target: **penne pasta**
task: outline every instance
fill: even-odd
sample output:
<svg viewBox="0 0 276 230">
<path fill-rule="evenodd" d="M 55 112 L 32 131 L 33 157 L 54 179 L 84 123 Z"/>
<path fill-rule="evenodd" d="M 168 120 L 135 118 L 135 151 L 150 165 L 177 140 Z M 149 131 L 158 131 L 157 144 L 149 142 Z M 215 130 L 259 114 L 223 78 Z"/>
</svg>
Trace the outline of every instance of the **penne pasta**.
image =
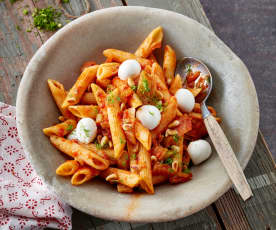
<svg viewBox="0 0 276 230">
<path fill-rule="evenodd" d="M 84 105 L 93 105 L 97 104 L 96 98 L 95 97 L 93 93 L 94 92 L 85 92 L 81 99 L 80 103 Z"/>
<path fill-rule="evenodd" d="M 174 119 L 176 115 L 177 106 L 177 102 L 175 97 L 171 97 L 171 98 L 168 103 L 168 106 L 166 107 L 165 108 L 161 115 L 161 120 L 158 126 L 151 132 L 152 134 L 152 138 L 154 139 L 167 128 L 168 124 L 170 124 Z"/>
<path fill-rule="evenodd" d="M 140 179 L 139 175 L 132 173 L 129 171 L 124 170 L 116 168 L 112 168 L 110 167 L 101 173 L 101 177 L 105 178 L 108 182 L 113 183 L 119 183 L 127 186 L 131 188 L 133 188 L 139 185 Z"/>
<path fill-rule="evenodd" d="M 199 96 L 199 94 L 202 90 L 202 88 L 188 88 L 188 89 L 193 95 L 195 98 L 198 94 Z"/>
<path fill-rule="evenodd" d="M 190 116 L 193 118 L 200 120 L 203 120 L 202 115 L 201 113 L 190 112 L 189 115 Z M 217 117 L 214 118 L 219 122 L 221 122 L 221 118 Z"/>
<path fill-rule="evenodd" d="M 163 38 L 163 31 L 162 27 L 159 26 L 152 31 L 151 32 L 142 43 L 137 50 L 136 49 L 135 55 L 139 57 L 147 58 L 153 51 L 154 50 L 158 48 L 161 48 L 161 46 Z"/>
<path fill-rule="evenodd" d="M 183 140 L 184 140 L 183 136 L 180 136 L 177 141 L 177 145 L 175 146 L 178 148 L 173 148 L 174 152 L 175 153 L 173 157 L 172 168 L 175 172 L 181 172 L 182 170 L 182 164 L 183 148 Z"/>
<path fill-rule="evenodd" d="M 52 95 L 55 101 L 57 106 L 59 109 L 61 113 L 65 118 L 70 119 L 74 118 L 74 117 L 67 108 L 62 108 L 62 105 L 67 95 L 67 94 L 66 90 L 65 90 L 63 85 L 57 81 L 49 79 L 48 80 L 48 85 Z"/>
<path fill-rule="evenodd" d="M 94 105 L 76 105 L 74 106 L 69 106 L 68 108 L 70 112 L 74 115 L 79 118 L 83 118 L 88 117 L 95 119 L 99 111 L 98 108 L 98 106 Z"/>
<path fill-rule="evenodd" d="M 172 95 L 176 95 L 174 94 L 178 91 L 177 90 L 182 88 L 182 82 L 181 78 L 179 74 L 177 74 L 173 80 L 170 86 L 170 89 L 169 90 Z"/>
<path fill-rule="evenodd" d="M 101 87 L 106 89 L 108 86 L 109 85 L 111 84 L 111 80 L 106 78 L 107 79 L 96 79 L 96 84 L 100 86 Z"/>
<path fill-rule="evenodd" d="M 76 160 L 80 162 L 83 162 L 92 167 L 99 170 L 103 170 L 107 168 L 109 165 L 109 161 L 101 157 L 94 152 L 90 150 L 89 150 L 77 143 L 71 140 L 68 140 L 64 138 L 56 136 L 52 135 L 54 136 L 50 136 L 50 142 L 58 149 L 62 152 L 68 155 Z"/>
<path fill-rule="evenodd" d="M 175 51 L 170 47 L 172 46 L 166 45 L 165 48 L 164 52 L 163 69 L 166 81 L 168 85 L 171 85 L 171 83 L 173 80 L 175 71 L 176 63 L 176 56 Z"/>
<path fill-rule="evenodd" d="M 138 57 L 133 54 L 123 51 L 115 49 L 107 49 L 103 51 L 103 55 L 108 58 L 112 58 L 112 60 L 117 62 L 121 63 L 129 59 L 134 59 L 138 61 L 141 65 L 143 67 L 147 66 L 145 65 L 150 65 L 153 63 L 149 60 L 144 58 Z"/>
<path fill-rule="evenodd" d="M 77 122 L 76 121 L 72 119 L 69 119 L 65 121 L 56 125 L 46 128 L 43 129 L 44 134 L 48 136 L 54 135 L 62 137 L 68 134 L 73 130 L 77 127 L 76 126 Z"/>
<path fill-rule="evenodd" d="M 74 85 L 73 86 L 70 90 L 65 99 L 62 105 L 62 108 L 68 108 L 68 106 L 78 104 L 82 96 L 87 88 L 92 82 L 96 77 L 96 73 L 98 66 L 99 65 L 93 65 L 95 66 L 88 67 L 84 69 L 84 70 L 78 78 Z"/>
<path fill-rule="evenodd" d="M 135 136 L 139 142 L 143 145 L 146 150 L 149 151 L 151 147 L 152 141 L 152 136 L 150 130 L 145 127 L 137 120 L 135 122 Z"/>
<path fill-rule="evenodd" d="M 133 191 L 133 189 L 125 185 L 121 184 L 117 184 L 117 191 L 120 193 L 132 193 Z"/>
<path fill-rule="evenodd" d="M 99 65 L 97 72 L 97 79 L 107 79 L 117 74 L 118 72 L 118 71 L 120 64 L 115 62 L 110 62 L 112 63 L 106 63 Z"/>
<path fill-rule="evenodd" d="M 78 170 L 80 166 L 78 162 L 75 160 L 69 160 L 65 162 L 60 165 L 56 170 L 56 174 L 62 176 L 68 176 L 72 175 Z"/>
<path fill-rule="evenodd" d="M 140 144 L 140 149 L 138 154 L 138 158 L 139 170 L 140 170 L 139 174 L 141 179 L 140 184 L 141 188 L 145 190 L 148 193 L 153 194 L 154 192 L 153 184 L 152 179 L 151 164 L 150 153 L 141 145 Z"/>
<path fill-rule="evenodd" d="M 121 121 L 119 117 L 120 108 L 119 103 L 120 98 L 119 97 L 119 93 L 118 89 L 116 89 L 110 93 L 107 97 L 107 111 L 110 128 L 112 139 L 112 140 L 114 147 L 114 155 L 116 159 L 119 159 L 122 153 L 126 143 L 126 139 L 123 130 L 121 126 Z"/>
<path fill-rule="evenodd" d="M 74 173 L 74 174 L 71 179 L 71 184 L 74 185 L 80 185 L 86 182 L 99 175 L 100 173 L 100 171 L 88 166 L 84 166 L 80 168 Z"/>
<path fill-rule="evenodd" d="M 163 70 L 161 66 L 156 62 L 154 64 L 153 62 L 151 73 L 154 79 L 158 78 L 161 81 L 165 84 L 166 84 Z"/>
<path fill-rule="evenodd" d="M 195 103 L 193 110 L 193 112 L 197 113 L 201 113 L 200 103 L 199 105 L 199 103 Z M 214 117 L 217 115 L 215 110 L 212 106 L 208 106 L 207 105 L 208 109 Z"/>
<path fill-rule="evenodd" d="M 127 146 L 129 158 L 130 171 L 134 173 L 138 173 L 139 169 L 138 162 L 138 158 L 139 144 L 137 143 L 134 145 L 129 142 L 127 142 Z"/>
<path fill-rule="evenodd" d="M 92 83 L 91 86 L 93 94 L 99 107 L 101 108 L 105 107 L 106 96 L 107 96 L 105 92 L 102 88 L 97 85 Z"/>
<path fill-rule="evenodd" d="M 139 106 L 143 105 L 143 103 L 140 99 L 138 95 L 136 93 L 132 93 L 134 94 L 129 98 L 128 103 L 130 107 L 135 108 L 139 107 Z"/>
<path fill-rule="evenodd" d="M 125 110 L 124 109 L 122 123 L 122 127 L 124 131 L 127 141 L 128 141 L 133 144 L 136 144 L 135 129 L 135 110 L 134 108 L 130 108 Z"/>
</svg>

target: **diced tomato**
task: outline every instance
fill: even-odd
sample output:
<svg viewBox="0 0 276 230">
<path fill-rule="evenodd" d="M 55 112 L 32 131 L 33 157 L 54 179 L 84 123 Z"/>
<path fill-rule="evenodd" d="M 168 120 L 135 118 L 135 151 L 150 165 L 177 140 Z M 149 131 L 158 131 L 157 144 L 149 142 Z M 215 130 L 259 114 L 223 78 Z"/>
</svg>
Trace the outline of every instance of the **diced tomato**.
<svg viewBox="0 0 276 230">
<path fill-rule="evenodd" d="M 152 174 L 154 175 L 158 175 L 171 176 L 175 174 L 175 173 L 172 169 L 168 164 L 162 164 L 158 162 L 155 164 L 154 165 L 152 170 Z"/>
<path fill-rule="evenodd" d="M 158 160 L 163 160 L 168 150 L 168 149 L 163 147 L 159 145 L 159 146 L 154 147 L 152 150 L 152 155 L 156 156 Z"/>
<path fill-rule="evenodd" d="M 57 132 L 58 136 L 63 137 L 65 135 L 65 131 L 64 128 L 59 128 L 58 130 L 58 134 Z"/>
<path fill-rule="evenodd" d="M 174 184 L 186 182 L 192 179 L 192 173 L 183 173 L 181 172 L 176 175 L 169 178 L 169 182 L 172 184 Z"/>
<path fill-rule="evenodd" d="M 186 133 L 185 136 L 186 139 L 195 140 L 199 139 L 206 136 L 208 133 L 207 131 L 204 123 L 203 120 L 198 120 L 200 119 L 193 118 L 192 121 L 192 130 Z M 187 139 L 186 137 L 187 135 Z"/>
<path fill-rule="evenodd" d="M 186 114 L 184 114 L 184 115 L 180 117 L 177 120 L 181 123 L 176 128 L 177 131 L 179 136 L 183 136 L 183 135 L 191 130 L 192 130 L 192 118 L 190 117 Z"/>
</svg>

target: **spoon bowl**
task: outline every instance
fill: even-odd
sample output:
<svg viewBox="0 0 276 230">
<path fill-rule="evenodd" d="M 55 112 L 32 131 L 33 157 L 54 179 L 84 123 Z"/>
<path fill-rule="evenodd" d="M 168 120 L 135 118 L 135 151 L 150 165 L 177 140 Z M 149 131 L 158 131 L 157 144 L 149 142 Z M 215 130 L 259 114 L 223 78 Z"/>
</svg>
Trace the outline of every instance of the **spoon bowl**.
<svg viewBox="0 0 276 230">
<path fill-rule="evenodd" d="M 246 179 L 242 169 L 223 131 L 216 120 L 212 115 L 206 106 L 206 102 L 212 90 L 213 85 L 213 81 L 212 76 L 208 68 L 204 63 L 199 60 L 195 58 L 190 57 L 186 57 L 179 61 L 176 68 L 176 74 L 179 74 L 181 78 L 183 83 L 183 87 L 199 87 L 199 88 L 203 87 L 204 89 L 203 94 L 201 91 L 202 98 L 201 96 L 199 101 L 203 120 L 209 135 L 225 168 L 230 178 L 243 199 L 246 200 L 253 195 L 250 187 Z M 205 80 L 202 82 L 196 82 L 203 78 Z M 201 72 L 198 75 L 192 73 Z M 192 78 L 196 75 L 196 79 Z"/>
</svg>

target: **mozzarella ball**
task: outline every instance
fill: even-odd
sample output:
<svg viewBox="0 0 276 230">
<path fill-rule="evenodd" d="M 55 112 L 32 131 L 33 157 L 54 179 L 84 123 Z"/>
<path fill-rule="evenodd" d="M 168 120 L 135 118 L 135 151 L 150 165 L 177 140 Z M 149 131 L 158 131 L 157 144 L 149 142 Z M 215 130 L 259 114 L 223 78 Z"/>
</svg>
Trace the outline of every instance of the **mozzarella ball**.
<svg viewBox="0 0 276 230">
<path fill-rule="evenodd" d="M 76 133 L 77 137 L 80 142 L 88 144 L 88 143 L 92 142 L 95 137 L 96 137 L 97 133 L 97 128 L 96 124 L 94 120 L 90 118 L 82 118 L 78 123 L 76 129 Z"/>
<path fill-rule="evenodd" d="M 133 59 L 130 59 L 125 61 L 120 65 L 118 72 L 118 75 L 121 80 L 127 80 L 127 78 L 133 78 L 139 75 L 141 71 L 141 68 L 140 63 Z"/>
<path fill-rule="evenodd" d="M 74 140 L 74 139 L 78 140 L 77 134 L 76 133 L 76 129 L 74 129 L 67 137 L 68 140 Z"/>
<path fill-rule="evenodd" d="M 181 111 L 186 112 L 191 112 L 193 110 L 195 103 L 195 98 L 191 92 L 187 89 L 179 89 L 175 94 L 176 100 L 177 98 L 178 107 L 179 107 Z"/>
<path fill-rule="evenodd" d="M 137 110 L 136 115 L 137 119 L 142 123 L 142 125 L 150 130 L 151 130 L 155 128 L 159 125 L 161 118 L 161 114 L 158 108 L 154 106 L 150 105 L 146 105 L 142 106 Z"/>
<path fill-rule="evenodd" d="M 201 140 L 194 141 L 189 143 L 187 150 L 194 165 L 197 165 L 206 160 L 210 157 L 212 150 L 210 144 L 205 140 L 199 139 Z"/>
</svg>

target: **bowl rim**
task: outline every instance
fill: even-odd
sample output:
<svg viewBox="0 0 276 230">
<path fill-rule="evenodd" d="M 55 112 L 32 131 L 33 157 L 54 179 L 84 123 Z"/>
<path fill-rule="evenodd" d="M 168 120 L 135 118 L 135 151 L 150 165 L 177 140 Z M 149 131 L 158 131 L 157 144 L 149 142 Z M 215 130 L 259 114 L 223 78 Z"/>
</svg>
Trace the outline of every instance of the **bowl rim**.
<svg viewBox="0 0 276 230">
<path fill-rule="evenodd" d="M 117 6 L 115 7 L 101 9 L 84 15 L 65 26 L 58 31 L 52 36 L 39 48 L 31 59 L 26 68 L 18 90 L 16 101 L 16 112 L 18 133 L 27 156 L 35 170 L 49 190 L 54 192 L 60 196 L 64 200 L 68 200 L 65 193 L 59 190 L 55 189 L 53 185 L 49 184 L 41 173 L 32 156 L 32 151 L 29 144 L 30 142 L 26 139 L 24 139 L 24 129 L 26 128 L 24 125 L 23 118 L 25 107 L 23 102 L 24 100 L 24 86 L 29 80 L 27 76 L 33 72 L 32 66 L 36 61 L 41 59 L 41 56 L 45 47 L 55 42 L 55 39 L 59 39 L 69 30 L 92 17 L 99 15 L 116 13 L 118 11 L 143 11 L 147 13 L 160 11 L 169 15 L 167 16 L 176 15 L 190 21 L 201 28 L 201 29 L 213 34 L 216 39 L 225 50 L 231 53 L 236 60 L 240 63 L 249 77 L 248 80 L 248 88 L 250 88 L 252 95 L 252 101 L 254 109 L 255 125 L 253 128 L 255 132 L 252 136 L 252 141 L 248 151 L 250 154 L 244 156 L 241 162 L 241 166 L 244 170 L 251 157 L 257 140 L 260 114 L 259 116 L 259 105 L 256 90 L 251 76 L 247 68 L 240 58 L 219 38 L 208 28 L 191 18 L 182 14 L 167 10 L 140 6 Z M 205 201 L 202 206 L 197 206 L 183 214 L 182 216 L 169 216 L 154 219 L 150 217 L 144 218 L 133 218 L 127 219 L 108 215 L 108 211 L 99 214 L 97 213 L 92 213 L 88 210 L 86 208 L 80 207 L 76 203 L 70 202 L 72 200 L 66 201 L 69 205 L 86 213 L 100 218 L 119 221 L 140 222 L 156 222 L 171 221 L 191 215 L 205 208 L 222 196 L 231 186 L 230 178 L 228 177 L 223 185 L 216 191 L 214 191 L 213 196 L 209 197 Z"/>
</svg>

